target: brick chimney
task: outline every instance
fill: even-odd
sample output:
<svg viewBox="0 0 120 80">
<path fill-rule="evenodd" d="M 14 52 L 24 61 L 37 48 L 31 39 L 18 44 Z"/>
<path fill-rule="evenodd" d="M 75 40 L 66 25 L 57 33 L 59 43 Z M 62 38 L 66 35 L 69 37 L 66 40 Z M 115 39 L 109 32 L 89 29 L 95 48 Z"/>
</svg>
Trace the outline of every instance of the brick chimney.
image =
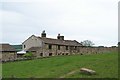
<svg viewBox="0 0 120 80">
<path fill-rule="evenodd" d="M 60 36 L 60 34 L 58 34 L 57 39 L 64 40 L 64 36 Z"/>
<path fill-rule="evenodd" d="M 46 37 L 46 35 L 45 30 L 41 33 L 41 37 Z"/>
</svg>

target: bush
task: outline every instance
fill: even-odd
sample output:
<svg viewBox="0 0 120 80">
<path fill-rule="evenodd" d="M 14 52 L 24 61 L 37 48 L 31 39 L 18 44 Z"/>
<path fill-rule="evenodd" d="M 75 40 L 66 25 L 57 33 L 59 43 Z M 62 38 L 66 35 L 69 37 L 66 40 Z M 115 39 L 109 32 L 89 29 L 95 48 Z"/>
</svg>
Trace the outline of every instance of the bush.
<svg viewBox="0 0 120 80">
<path fill-rule="evenodd" d="M 25 54 L 22 56 L 28 59 L 33 59 L 34 55 L 33 56 L 32 52 L 29 52 Z"/>
</svg>

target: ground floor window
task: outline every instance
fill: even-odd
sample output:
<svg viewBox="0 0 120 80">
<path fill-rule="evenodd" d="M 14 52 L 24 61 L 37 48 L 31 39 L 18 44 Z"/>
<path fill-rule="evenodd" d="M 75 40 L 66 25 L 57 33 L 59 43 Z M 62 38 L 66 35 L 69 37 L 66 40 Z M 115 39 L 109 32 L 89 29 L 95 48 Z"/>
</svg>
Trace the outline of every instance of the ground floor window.
<svg viewBox="0 0 120 80">
<path fill-rule="evenodd" d="M 64 55 L 64 53 L 61 54 Z"/>
<path fill-rule="evenodd" d="M 68 55 L 68 53 L 65 54 Z"/>
<path fill-rule="evenodd" d="M 49 53 L 49 56 L 52 56 L 52 53 Z"/>
<path fill-rule="evenodd" d="M 40 53 L 40 56 L 43 56 L 43 53 Z"/>
</svg>

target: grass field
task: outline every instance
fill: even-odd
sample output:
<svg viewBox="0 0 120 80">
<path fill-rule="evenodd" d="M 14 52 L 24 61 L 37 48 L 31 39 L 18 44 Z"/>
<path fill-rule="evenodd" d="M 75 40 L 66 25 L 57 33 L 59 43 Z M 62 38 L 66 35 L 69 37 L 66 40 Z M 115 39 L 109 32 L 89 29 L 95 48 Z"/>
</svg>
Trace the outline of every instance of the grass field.
<svg viewBox="0 0 120 80">
<path fill-rule="evenodd" d="M 32 77 L 37 78 L 70 78 L 117 78 L 118 76 L 118 53 L 116 52 L 113 52 L 109 53 L 99 54 L 83 55 L 79 55 L 63 56 L 59 56 L 48 58 L 39 59 L 24 61 L 14 62 L 4 63 L 2 66 L 3 70 L 2 68 L 3 73 L 2 73 L 3 78 L 7 78 L 12 76 L 10 75 L 13 75 L 18 78 L 28 78 Z M 84 67 L 92 69 L 96 71 L 98 73 L 95 75 L 91 75 L 93 76 L 82 74 L 79 72 L 80 68 L 81 68 Z"/>
</svg>

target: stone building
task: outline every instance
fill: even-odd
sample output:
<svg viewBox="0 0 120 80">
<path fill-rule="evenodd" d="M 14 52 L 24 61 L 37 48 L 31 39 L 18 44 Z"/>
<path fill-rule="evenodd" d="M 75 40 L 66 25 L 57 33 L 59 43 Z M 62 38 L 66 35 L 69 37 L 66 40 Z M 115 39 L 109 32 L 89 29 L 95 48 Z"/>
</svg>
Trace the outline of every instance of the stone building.
<svg viewBox="0 0 120 80">
<path fill-rule="evenodd" d="M 58 33 L 57 39 L 49 38 L 46 37 L 46 34 L 44 30 L 41 34 L 41 38 L 40 36 L 37 36 L 33 35 L 26 40 L 22 43 L 23 50 L 30 52 L 31 52 L 35 55 L 33 56 L 40 57 L 52 56 L 59 55 L 69 55 L 75 53 L 75 54 L 81 51 L 79 51 L 80 49 L 81 46 L 82 48 L 82 44 L 81 44 L 75 40 L 64 40 L 64 36 L 62 36 L 59 34 Z"/>
<path fill-rule="evenodd" d="M 96 54 L 109 52 L 113 51 L 117 51 L 119 49 L 116 47 L 108 47 L 100 46 L 96 47 L 90 46 L 91 47 L 84 46 L 80 43 L 75 40 L 65 40 L 63 35 L 62 37 L 60 34 L 58 34 L 57 39 L 49 38 L 46 37 L 46 34 L 44 30 L 41 34 L 41 36 L 42 37 L 33 35 L 31 36 L 26 40 L 22 43 L 22 47 L 24 51 L 31 52 L 35 55 L 33 56 L 40 57 L 45 57 L 50 56 L 63 55 L 78 54 L 82 54 L 80 55 L 87 54 Z"/>
<path fill-rule="evenodd" d="M 6 61 L 15 60 L 17 57 L 16 50 L 9 44 L 0 44 L 0 61 Z"/>
</svg>

